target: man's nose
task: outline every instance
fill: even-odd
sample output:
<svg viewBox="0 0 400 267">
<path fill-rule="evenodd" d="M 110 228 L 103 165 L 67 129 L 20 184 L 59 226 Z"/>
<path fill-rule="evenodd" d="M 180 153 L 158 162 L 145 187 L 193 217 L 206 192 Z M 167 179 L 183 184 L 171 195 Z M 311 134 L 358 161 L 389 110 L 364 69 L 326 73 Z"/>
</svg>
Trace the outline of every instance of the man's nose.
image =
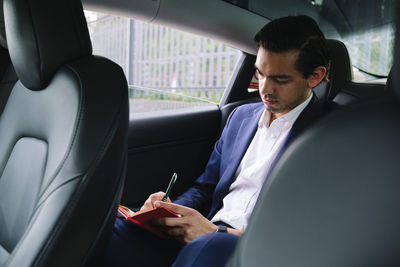
<svg viewBox="0 0 400 267">
<path fill-rule="evenodd" d="M 266 78 L 261 82 L 259 83 L 260 87 L 259 90 L 260 88 L 260 93 L 265 95 L 266 94 L 273 94 L 273 87 L 271 82 Z"/>
</svg>

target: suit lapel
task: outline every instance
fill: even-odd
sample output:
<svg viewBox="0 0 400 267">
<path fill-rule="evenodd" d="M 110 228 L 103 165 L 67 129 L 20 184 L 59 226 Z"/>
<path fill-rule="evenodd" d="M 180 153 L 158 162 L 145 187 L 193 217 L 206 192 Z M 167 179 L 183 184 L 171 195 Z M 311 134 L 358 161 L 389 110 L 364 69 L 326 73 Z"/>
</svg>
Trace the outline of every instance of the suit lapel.
<svg viewBox="0 0 400 267">
<path fill-rule="evenodd" d="M 243 120 L 239 129 L 236 135 L 233 147 L 231 153 L 229 157 L 229 166 L 223 174 L 214 192 L 213 205 L 211 210 L 208 216 L 213 216 L 216 209 L 218 209 L 222 202 L 223 197 L 225 197 L 229 190 L 229 188 L 233 181 L 234 175 L 244 155 L 254 136 L 257 129 L 259 120 L 264 110 L 264 105 L 262 105 L 253 112 L 252 116 Z"/>
<path fill-rule="evenodd" d="M 322 116 L 324 112 L 324 108 L 323 103 L 319 101 L 318 97 L 314 94 L 310 102 L 306 107 L 301 113 L 290 130 L 289 134 L 270 167 L 264 183 L 265 186 L 271 172 L 283 153 L 290 144 L 290 143 L 294 141 L 301 132 L 316 120 Z"/>
<path fill-rule="evenodd" d="M 243 120 L 236 136 L 234 144 L 230 158 L 231 165 L 232 167 L 230 171 L 234 172 L 237 168 L 243 156 L 252 140 L 257 129 L 259 119 L 263 110 L 259 110 L 262 112 L 257 112 L 250 118 Z"/>
<path fill-rule="evenodd" d="M 310 102 L 303 111 L 302 111 L 292 127 L 292 128 L 288 136 L 286 141 L 281 150 L 284 150 L 305 128 L 309 127 L 310 124 L 321 116 L 323 112 L 323 107 L 322 103 L 318 100 L 317 96 L 314 94 Z"/>
<path fill-rule="evenodd" d="M 207 217 L 210 219 L 214 216 L 217 210 L 221 207 L 223 198 L 227 195 L 230 186 L 233 181 L 234 174 L 243 156 L 252 140 L 257 129 L 259 119 L 264 109 L 264 105 L 258 109 L 254 111 L 253 116 L 244 120 L 243 121 L 237 135 L 236 135 L 233 149 L 230 158 L 231 166 L 223 175 L 215 190 L 212 207 Z M 314 94 L 310 102 L 301 113 L 294 124 L 284 144 L 278 153 L 270 169 L 264 184 L 268 179 L 269 174 L 286 148 L 302 131 L 323 114 L 324 110 L 323 105 Z"/>
</svg>

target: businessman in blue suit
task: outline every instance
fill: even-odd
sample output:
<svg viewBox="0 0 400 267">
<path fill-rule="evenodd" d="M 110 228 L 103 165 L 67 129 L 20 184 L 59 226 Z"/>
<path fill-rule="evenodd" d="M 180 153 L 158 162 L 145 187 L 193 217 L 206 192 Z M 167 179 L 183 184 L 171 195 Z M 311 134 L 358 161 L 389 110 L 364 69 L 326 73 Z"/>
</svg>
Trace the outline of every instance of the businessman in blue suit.
<svg viewBox="0 0 400 267">
<path fill-rule="evenodd" d="M 177 259 L 174 266 L 205 265 L 223 266 L 232 252 L 239 237 L 245 230 L 260 191 L 277 159 L 285 148 L 306 128 L 329 110 L 329 105 L 318 100 L 311 89 L 328 77 L 330 58 L 326 46 L 326 40 L 315 21 L 305 16 L 291 16 L 272 21 L 262 28 L 255 37 L 258 49 L 255 67 L 259 82 L 259 91 L 262 102 L 240 106 L 231 113 L 220 138 L 217 142 L 203 174 L 197 179 L 192 187 L 173 202 L 162 202 L 163 192 L 152 194 L 143 205 L 142 210 L 161 206 L 181 215 L 181 218 L 161 218 L 153 223 L 160 225 L 171 239 L 162 240 L 137 228 L 129 222 L 117 220 L 106 258 L 106 265 L 113 266 L 128 264 L 120 254 L 133 254 L 135 266 L 168 266 Z M 157 257 L 150 257 L 146 250 L 154 252 Z"/>
</svg>

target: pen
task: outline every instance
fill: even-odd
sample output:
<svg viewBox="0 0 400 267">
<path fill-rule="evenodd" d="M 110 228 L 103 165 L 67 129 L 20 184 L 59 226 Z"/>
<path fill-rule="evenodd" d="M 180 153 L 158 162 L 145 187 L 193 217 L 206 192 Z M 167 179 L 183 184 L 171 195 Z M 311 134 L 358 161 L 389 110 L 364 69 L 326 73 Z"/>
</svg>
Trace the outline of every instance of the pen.
<svg viewBox="0 0 400 267">
<path fill-rule="evenodd" d="M 169 195 L 171 190 L 177 179 L 177 173 L 174 173 L 172 176 L 172 177 L 166 191 L 165 195 L 162 200 L 163 201 L 165 202 L 167 199 Z"/>
</svg>

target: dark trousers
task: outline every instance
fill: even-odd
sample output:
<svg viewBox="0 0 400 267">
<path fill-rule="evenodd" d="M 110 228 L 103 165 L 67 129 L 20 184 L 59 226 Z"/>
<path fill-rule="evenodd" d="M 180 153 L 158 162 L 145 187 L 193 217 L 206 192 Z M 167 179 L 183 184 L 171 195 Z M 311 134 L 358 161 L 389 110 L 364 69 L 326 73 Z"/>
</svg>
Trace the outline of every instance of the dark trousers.
<svg viewBox="0 0 400 267">
<path fill-rule="evenodd" d="M 231 255 L 232 255 L 238 241 L 239 237 L 235 235 L 226 233 L 220 233 L 210 233 L 199 237 L 194 240 L 184 247 L 179 254 L 173 266 L 174 267 L 185 267 L 189 266 L 194 267 L 220 267 L 225 266 Z"/>
<path fill-rule="evenodd" d="M 103 267 L 138 266 L 154 267 L 171 266 L 173 263 L 175 267 L 192 266 L 205 266 L 209 267 L 216 266 L 224 266 L 232 253 L 239 237 L 226 233 L 213 233 L 202 236 L 194 240 L 185 246 L 174 240 L 170 239 L 162 239 L 155 235 L 142 229 L 131 222 L 121 219 L 117 219 L 104 257 Z"/>
</svg>

